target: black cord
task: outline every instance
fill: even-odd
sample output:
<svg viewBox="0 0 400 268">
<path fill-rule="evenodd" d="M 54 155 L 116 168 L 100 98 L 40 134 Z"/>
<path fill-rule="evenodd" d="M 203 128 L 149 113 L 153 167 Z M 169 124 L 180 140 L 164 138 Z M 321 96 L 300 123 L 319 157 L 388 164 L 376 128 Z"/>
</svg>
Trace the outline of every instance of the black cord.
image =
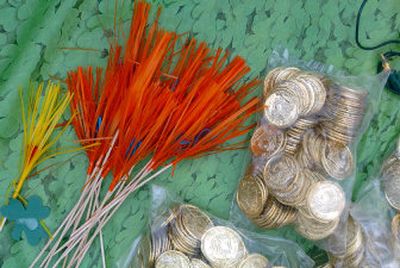
<svg viewBox="0 0 400 268">
<path fill-rule="evenodd" d="M 363 0 L 363 1 L 358 11 L 356 22 L 356 33 L 355 40 L 356 38 L 356 43 L 358 46 L 360 48 L 364 50 L 374 50 L 390 44 L 400 44 L 400 40 L 390 40 L 386 41 L 374 46 L 365 46 L 361 44 L 359 37 L 359 32 L 361 15 L 365 6 L 367 2 L 367 0 Z"/>
</svg>

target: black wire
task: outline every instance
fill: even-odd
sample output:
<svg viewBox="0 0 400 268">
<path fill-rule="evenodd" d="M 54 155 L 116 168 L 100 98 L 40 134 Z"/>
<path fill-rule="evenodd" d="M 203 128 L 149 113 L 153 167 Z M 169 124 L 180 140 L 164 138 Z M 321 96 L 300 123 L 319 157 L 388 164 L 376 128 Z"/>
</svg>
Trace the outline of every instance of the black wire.
<svg viewBox="0 0 400 268">
<path fill-rule="evenodd" d="M 356 43 L 358 46 L 360 48 L 364 50 L 374 50 L 390 44 L 400 44 L 400 40 L 390 40 L 386 41 L 374 46 L 366 46 L 362 45 L 359 38 L 359 34 L 360 22 L 361 15 L 365 6 L 367 2 L 367 0 L 363 0 L 363 1 L 358 11 L 356 23 Z"/>
</svg>

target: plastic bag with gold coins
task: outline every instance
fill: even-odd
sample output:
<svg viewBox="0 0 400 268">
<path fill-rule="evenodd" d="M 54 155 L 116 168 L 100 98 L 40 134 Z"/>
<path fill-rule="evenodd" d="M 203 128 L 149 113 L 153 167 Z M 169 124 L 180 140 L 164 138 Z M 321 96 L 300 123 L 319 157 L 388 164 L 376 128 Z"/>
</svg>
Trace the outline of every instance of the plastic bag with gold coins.
<svg viewBox="0 0 400 268">
<path fill-rule="evenodd" d="M 250 225 L 265 229 L 279 229 L 285 226 L 290 226 L 278 234 L 285 236 L 289 233 L 287 229 L 294 230 L 296 234 L 309 240 L 328 252 L 340 255 L 345 253 L 346 245 L 347 221 L 356 169 L 356 148 L 361 135 L 367 127 L 377 107 L 383 87 L 387 78 L 387 74 L 351 76 L 332 67 L 313 61 L 305 62 L 295 58 L 285 50 L 273 52 L 269 60 L 269 70 L 265 77 L 263 94 L 265 106 L 251 139 L 250 146 L 252 161 L 245 174 L 238 185 L 236 199 L 232 207 L 231 217 L 233 222 L 243 225 Z M 245 216 L 249 221 L 242 220 Z"/>
<path fill-rule="evenodd" d="M 236 227 L 229 222 L 213 216 L 196 206 L 184 203 L 177 197 L 168 192 L 164 188 L 153 186 L 152 191 L 153 200 L 152 217 L 149 228 L 132 246 L 132 256 L 122 259 L 118 266 L 122 267 L 149 268 L 202 268 L 227 267 L 243 268 L 250 267 L 254 268 L 293 267 L 313 267 L 314 263 L 301 249 L 296 243 L 287 240 L 250 232 Z"/>
<path fill-rule="evenodd" d="M 346 250 L 345 254 L 339 255 L 330 254 L 330 260 L 326 267 L 372 267 L 395 268 L 400 267 L 399 249 L 400 249 L 399 209 L 400 163 L 400 139 L 395 149 L 385 160 L 377 177 L 371 180 L 360 189 L 356 199 L 351 206 L 350 215 L 347 221 Z"/>
</svg>

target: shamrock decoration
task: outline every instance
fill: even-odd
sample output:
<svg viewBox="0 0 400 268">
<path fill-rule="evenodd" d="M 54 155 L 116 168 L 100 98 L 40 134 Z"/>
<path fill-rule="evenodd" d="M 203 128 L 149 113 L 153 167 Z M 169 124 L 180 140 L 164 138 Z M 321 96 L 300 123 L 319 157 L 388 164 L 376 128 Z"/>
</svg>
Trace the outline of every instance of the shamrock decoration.
<svg viewBox="0 0 400 268">
<path fill-rule="evenodd" d="M 43 219 L 49 216 L 50 212 L 50 208 L 43 206 L 42 201 L 39 196 L 33 196 L 29 198 L 28 197 L 26 206 L 20 201 L 16 199 L 11 198 L 8 205 L 6 205 L 0 208 L 0 213 L 9 220 L 14 222 L 14 228 L 12 232 L 12 238 L 15 240 L 20 240 L 24 231 L 28 241 L 33 246 L 38 244 L 42 238 L 48 237 L 48 233 L 46 231 L 42 226 L 40 222 Z"/>
</svg>

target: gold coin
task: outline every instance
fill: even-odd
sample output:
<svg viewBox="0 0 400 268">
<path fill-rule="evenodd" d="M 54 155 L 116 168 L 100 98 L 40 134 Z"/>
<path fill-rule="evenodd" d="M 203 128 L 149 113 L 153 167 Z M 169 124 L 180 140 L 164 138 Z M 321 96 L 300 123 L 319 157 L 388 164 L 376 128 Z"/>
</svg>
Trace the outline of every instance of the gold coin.
<svg viewBox="0 0 400 268">
<path fill-rule="evenodd" d="M 278 128 L 287 128 L 291 126 L 295 123 L 299 116 L 299 105 L 297 97 L 287 93 L 283 91 L 278 91 L 273 93 L 266 99 L 265 104 L 264 114 L 269 123 Z"/>
<path fill-rule="evenodd" d="M 296 231 L 303 236 L 308 239 L 313 240 L 321 240 L 329 236 L 334 233 L 339 223 L 340 219 L 338 218 L 329 222 L 321 222 L 312 217 L 306 212 L 302 210 L 299 210 L 295 227 Z"/>
<path fill-rule="evenodd" d="M 350 149 L 345 145 L 335 142 L 327 141 L 322 148 L 321 157 L 321 163 L 328 175 L 336 179 L 341 180 L 351 176 L 354 170 L 354 166 L 353 157 Z"/>
<path fill-rule="evenodd" d="M 389 165 L 386 165 L 385 168 L 382 173 L 383 188 L 384 190 L 386 199 L 390 205 L 391 206 L 396 210 L 400 210 L 400 198 L 399 194 L 400 184 L 400 168 L 399 161 L 396 161 Z"/>
<path fill-rule="evenodd" d="M 200 239 L 204 232 L 209 228 L 213 226 L 211 219 L 197 207 L 190 205 L 182 205 L 173 209 L 175 215 L 174 220 L 170 222 L 170 227 L 168 232 L 168 236 L 174 249 L 178 250 L 190 256 L 197 255 L 200 249 Z"/>
<path fill-rule="evenodd" d="M 260 178 L 247 175 L 240 181 L 236 197 L 238 205 L 245 214 L 250 217 L 255 217 L 261 214 L 268 195 L 268 192 L 261 179 Z"/>
<path fill-rule="evenodd" d="M 296 77 L 295 81 L 301 85 L 300 87 L 305 89 L 307 93 L 303 94 L 303 98 L 306 102 L 303 108 L 302 113 L 303 116 L 307 116 L 318 113 L 324 105 L 326 97 L 326 90 L 323 84 L 320 79 L 316 76 L 311 74 L 303 74 Z"/>
<path fill-rule="evenodd" d="M 274 155 L 280 151 L 283 147 L 284 140 L 284 136 L 283 132 L 270 126 L 261 126 L 256 129 L 252 137 L 250 142 L 251 146 L 250 145 L 251 150 L 255 156 L 265 155 L 266 157 L 270 157 Z"/>
<path fill-rule="evenodd" d="M 307 208 L 311 215 L 320 221 L 325 222 L 329 222 L 339 218 L 344 210 L 346 201 L 345 198 L 345 193 L 340 185 L 331 181 L 323 181 L 312 184 L 308 191 L 307 196 L 306 202 Z"/>
<path fill-rule="evenodd" d="M 277 190 L 284 189 L 293 182 L 299 171 L 299 167 L 297 162 L 294 157 L 287 155 L 276 155 L 269 160 L 265 166 L 263 174 L 265 183 L 271 191 Z"/>
<path fill-rule="evenodd" d="M 297 75 L 301 73 L 300 69 L 299 69 L 295 67 L 289 67 L 287 68 L 279 67 L 270 71 L 267 75 L 264 81 L 264 96 L 267 97 L 270 93 L 274 91 L 275 86 L 283 81 L 292 79 L 293 78 Z"/>
<path fill-rule="evenodd" d="M 189 268 L 191 267 L 191 263 L 188 257 L 187 257 L 182 253 L 178 251 L 174 250 L 170 250 L 161 254 L 157 259 L 155 266 L 155 268 Z"/>
<path fill-rule="evenodd" d="M 252 221 L 258 226 L 267 229 L 281 227 L 292 223 L 296 220 L 297 213 L 296 209 L 282 204 L 273 197 L 269 196 L 265 205 L 263 212 L 259 216 L 252 219 Z"/>
<path fill-rule="evenodd" d="M 199 240 L 200 240 L 203 234 L 210 228 L 214 225 L 211 219 L 203 212 L 198 208 L 194 206 L 190 205 L 181 205 L 180 207 L 182 218 L 182 223 L 189 234 L 193 237 Z"/>
<path fill-rule="evenodd" d="M 247 251 L 243 241 L 239 234 L 237 232 L 230 228 L 222 226 L 218 226 L 210 228 L 206 231 L 201 240 L 201 250 L 204 256 L 213 266 L 220 267 L 236 267 L 242 259 L 247 256 Z"/>
</svg>

